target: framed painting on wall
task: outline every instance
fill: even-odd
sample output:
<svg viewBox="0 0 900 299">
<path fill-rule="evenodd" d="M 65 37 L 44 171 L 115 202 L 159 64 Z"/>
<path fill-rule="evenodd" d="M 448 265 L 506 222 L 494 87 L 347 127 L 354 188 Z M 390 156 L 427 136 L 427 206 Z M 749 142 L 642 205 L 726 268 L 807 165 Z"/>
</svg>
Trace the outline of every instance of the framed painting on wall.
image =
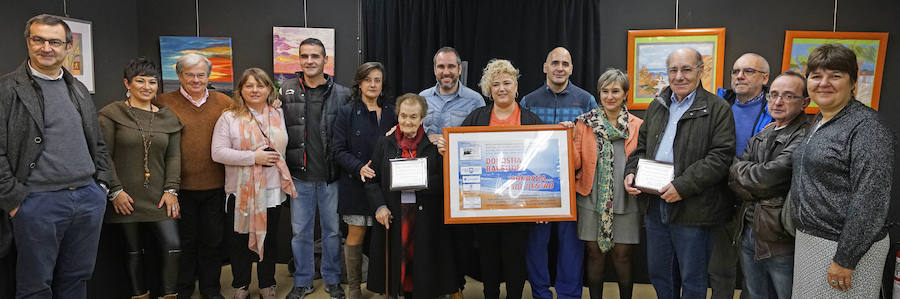
<svg viewBox="0 0 900 299">
<path fill-rule="evenodd" d="M 646 109 L 658 93 L 668 86 L 668 77 L 666 69 L 666 58 L 672 52 L 678 49 L 687 47 L 695 49 L 701 53 L 704 64 L 701 84 L 707 90 L 714 93 L 716 88 L 722 85 L 723 75 L 725 28 L 698 28 L 690 29 L 628 30 L 627 68 L 630 84 L 627 108 L 632 109 Z"/>
<path fill-rule="evenodd" d="M 326 51 L 327 59 L 325 64 L 324 73 L 334 76 L 335 56 L 335 30 L 331 28 L 284 27 L 273 27 L 273 50 L 274 80 L 280 84 L 284 79 L 294 77 L 295 72 L 301 71 L 301 65 L 299 57 L 299 46 L 302 41 L 307 38 L 316 38 L 322 41 Z"/>
<path fill-rule="evenodd" d="M 887 32 L 838 32 L 816 31 L 786 31 L 782 67 L 782 71 L 793 70 L 805 75 L 808 56 L 817 46 L 827 43 L 836 43 L 841 44 L 853 50 L 857 57 L 857 63 L 859 67 L 855 97 L 859 101 L 876 110 L 878 107 L 888 36 Z M 818 113 L 818 106 L 811 102 L 805 111 L 809 113 Z"/>
<path fill-rule="evenodd" d="M 193 53 L 202 55 L 212 62 L 212 69 L 209 75 L 209 89 L 225 93 L 229 96 L 233 95 L 233 72 L 232 41 L 230 37 L 203 37 L 181 36 L 160 36 L 160 48 L 163 90 L 169 92 L 177 90 L 180 86 L 175 68 L 178 59 L 187 54 Z"/>
<path fill-rule="evenodd" d="M 67 55 L 63 65 L 72 75 L 86 86 L 90 93 L 95 93 L 94 63 L 92 37 L 92 22 L 64 17 L 60 17 L 70 28 L 72 32 L 72 39 L 71 49 Z"/>
</svg>

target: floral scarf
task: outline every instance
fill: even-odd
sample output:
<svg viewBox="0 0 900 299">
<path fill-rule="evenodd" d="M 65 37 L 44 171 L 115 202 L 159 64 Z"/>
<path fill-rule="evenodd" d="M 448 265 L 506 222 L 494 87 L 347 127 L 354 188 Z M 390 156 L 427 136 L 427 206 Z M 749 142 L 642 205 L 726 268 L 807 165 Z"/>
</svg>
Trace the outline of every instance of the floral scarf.
<svg viewBox="0 0 900 299">
<path fill-rule="evenodd" d="M 614 149 L 611 141 L 629 138 L 628 123 L 628 112 L 624 105 L 620 112 L 615 125 L 609 122 L 602 107 L 597 108 L 579 116 L 575 119 L 584 123 L 594 132 L 598 145 L 597 170 L 595 176 L 596 180 L 592 189 L 598 197 L 596 211 L 600 214 L 599 221 L 599 227 L 597 235 L 597 241 L 601 251 L 608 252 L 614 245 L 612 229 L 613 209 L 614 159 Z"/>
<path fill-rule="evenodd" d="M 267 230 L 267 208 L 265 199 L 267 182 L 266 167 L 258 164 L 240 167 L 238 173 L 235 211 L 234 232 L 249 234 L 248 247 L 263 259 L 264 243 Z M 238 150 L 254 151 L 263 145 L 275 148 L 270 139 L 263 135 L 261 126 L 249 112 L 247 116 L 236 116 L 236 122 L 239 126 L 241 141 Z M 281 191 L 287 193 L 291 198 L 296 197 L 296 192 L 282 152 L 275 166 L 278 170 L 281 182 Z M 266 108 L 261 112 L 270 125 L 284 130 L 281 116 L 277 109 Z"/>
</svg>

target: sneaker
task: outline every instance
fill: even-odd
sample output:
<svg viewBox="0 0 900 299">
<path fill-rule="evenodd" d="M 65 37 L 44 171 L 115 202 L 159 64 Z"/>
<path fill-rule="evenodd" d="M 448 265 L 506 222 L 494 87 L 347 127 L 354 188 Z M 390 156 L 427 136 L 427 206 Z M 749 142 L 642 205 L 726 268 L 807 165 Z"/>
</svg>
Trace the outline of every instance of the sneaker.
<svg viewBox="0 0 900 299">
<path fill-rule="evenodd" d="M 326 285 L 325 290 L 330 296 L 331 299 L 345 299 L 345 293 L 343 289 L 340 284 L 335 284 L 333 285 Z"/>
<path fill-rule="evenodd" d="M 313 293 L 316 289 L 312 286 L 306 286 L 302 287 L 294 286 L 291 291 L 285 298 L 286 299 L 302 299 L 306 296 Z"/>
</svg>

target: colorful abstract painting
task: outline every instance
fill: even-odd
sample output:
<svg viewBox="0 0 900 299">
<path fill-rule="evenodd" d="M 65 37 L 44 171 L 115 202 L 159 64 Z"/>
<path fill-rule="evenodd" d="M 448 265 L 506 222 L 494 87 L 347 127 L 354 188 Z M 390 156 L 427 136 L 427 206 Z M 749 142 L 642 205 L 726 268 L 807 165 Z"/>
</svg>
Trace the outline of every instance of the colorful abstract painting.
<svg viewBox="0 0 900 299">
<path fill-rule="evenodd" d="M 631 86 L 628 96 L 628 109 L 646 109 L 658 93 L 668 86 L 668 78 L 666 60 L 669 54 L 681 48 L 692 48 L 700 52 L 703 62 L 701 84 L 708 91 L 715 92 L 716 88 L 722 85 L 722 66 L 724 58 L 724 50 L 725 28 L 702 28 L 698 29 L 669 29 L 647 30 L 629 30 L 628 35 L 628 43 L 627 56 L 628 70 Z"/>
<path fill-rule="evenodd" d="M 294 77 L 295 72 L 301 71 L 301 66 L 299 56 L 299 45 L 305 38 L 316 38 L 322 41 L 325 47 L 327 58 L 324 71 L 327 74 L 334 75 L 335 55 L 335 32 L 333 28 L 280 27 L 273 27 L 273 56 L 274 74 L 275 80 L 279 83 L 285 79 Z"/>
<path fill-rule="evenodd" d="M 168 92 L 177 90 L 180 86 L 175 67 L 178 59 L 187 54 L 193 53 L 205 56 L 212 64 L 212 69 L 209 78 L 210 89 L 222 92 L 231 95 L 233 91 L 233 62 L 231 37 L 195 37 L 173 36 L 160 36 L 160 50 L 163 81 L 163 91 Z"/>
<path fill-rule="evenodd" d="M 817 47 L 826 43 L 837 43 L 845 46 L 852 50 L 857 56 L 858 72 L 855 99 L 877 110 L 879 99 L 881 82 L 887 43 L 888 33 L 862 32 L 826 32 L 804 31 L 787 31 L 786 36 L 784 54 L 782 66 L 782 71 L 793 70 L 805 74 L 807 67 L 808 55 Z M 818 112 L 818 106 L 812 101 L 807 109 L 808 114 Z"/>
</svg>

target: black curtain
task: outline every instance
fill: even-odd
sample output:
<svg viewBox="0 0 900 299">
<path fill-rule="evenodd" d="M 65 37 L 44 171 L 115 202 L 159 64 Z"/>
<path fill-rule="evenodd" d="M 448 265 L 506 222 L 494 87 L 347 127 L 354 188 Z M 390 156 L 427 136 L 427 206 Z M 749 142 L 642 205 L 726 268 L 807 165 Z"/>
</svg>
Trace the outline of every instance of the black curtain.
<svg viewBox="0 0 900 299">
<path fill-rule="evenodd" d="M 462 1 L 446 0 L 423 1 L 418 0 L 362 0 L 364 52 L 365 61 L 380 61 L 385 65 L 389 96 L 410 92 L 418 92 L 435 84 L 432 58 L 436 51 L 443 46 L 451 46 L 457 49 L 462 59 L 468 62 L 467 86 L 480 92 L 478 85 L 485 65 L 493 58 L 509 59 L 520 71 L 519 88 L 520 98 L 545 82 L 542 66 L 548 52 L 558 46 L 566 47 L 573 56 L 574 71 L 570 81 L 592 93 L 596 93 L 595 82 L 603 70 L 600 64 L 600 6 L 597 0 L 567 0 L 563 1 L 527 0 Z"/>
</svg>

